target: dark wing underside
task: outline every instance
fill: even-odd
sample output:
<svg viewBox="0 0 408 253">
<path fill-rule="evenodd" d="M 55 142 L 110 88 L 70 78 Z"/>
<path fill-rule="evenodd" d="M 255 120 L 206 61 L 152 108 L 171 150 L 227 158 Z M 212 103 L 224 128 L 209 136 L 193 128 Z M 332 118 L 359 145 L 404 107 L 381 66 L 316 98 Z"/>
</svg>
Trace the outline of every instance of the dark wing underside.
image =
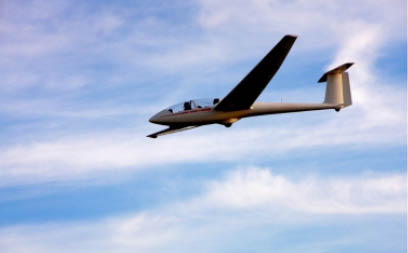
<svg viewBox="0 0 408 253">
<path fill-rule="evenodd" d="M 252 70 L 234 89 L 215 106 L 214 110 L 227 111 L 240 110 L 249 109 L 279 69 L 295 41 L 297 37 L 292 35 L 286 35 L 281 40 Z"/>
<path fill-rule="evenodd" d="M 195 126 L 191 126 L 179 127 L 170 127 L 165 129 L 158 132 L 153 133 L 147 136 L 147 137 L 156 138 L 159 136 L 165 135 L 187 130 L 198 127 L 199 125 Z"/>
</svg>

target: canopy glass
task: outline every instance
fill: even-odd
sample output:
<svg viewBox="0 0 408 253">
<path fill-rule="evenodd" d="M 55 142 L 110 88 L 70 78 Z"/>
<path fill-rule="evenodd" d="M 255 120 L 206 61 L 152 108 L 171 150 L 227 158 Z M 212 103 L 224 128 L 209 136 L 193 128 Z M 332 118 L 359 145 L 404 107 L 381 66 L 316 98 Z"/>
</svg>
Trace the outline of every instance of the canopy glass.
<svg viewBox="0 0 408 253">
<path fill-rule="evenodd" d="M 199 99 L 189 100 L 182 103 L 177 104 L 167 108 L 167 110 L 173 113 L 181 112 L 182 111 L 186 111 L 204 108 L 209 108 L 213 106 L 220 101 L 219 100 L 218 98 L 205 98 L 203 99 Z"/>
</svg>

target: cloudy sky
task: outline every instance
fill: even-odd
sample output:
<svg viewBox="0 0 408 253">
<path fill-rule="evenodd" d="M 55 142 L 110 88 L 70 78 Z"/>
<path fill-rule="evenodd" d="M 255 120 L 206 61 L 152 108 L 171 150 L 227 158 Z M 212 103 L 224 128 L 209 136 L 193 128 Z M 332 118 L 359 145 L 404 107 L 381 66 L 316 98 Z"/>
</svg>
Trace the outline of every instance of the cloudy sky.
<svg viewBox="0 0 408 253">
<path fill-rule="evenodd" d="M 406 90 L 406 0 L 282 1 L 278 0 L 218 1 L 213 0 L 167 1 L 6 1 L 0 3 L 0 252 L 286 252 L 405 252 L 407 240 L 406 125 L 407 117 Z M 189 98 L 224 97 L 285 34 L 295 34 L 299 36 L 287 59 L 258 101 L 318 102 L 323 100 L 325 86 L 316 82 L 327 69 L 346 62 L 356 62 L 349 71 L 354 105 L 339 112 L 323 111 L 267 116 L 241 120 L 228 129 L 217 124 L 155 139 L 144 137 L 163 128 L 149 123 L 148 118 L 157 111 Z"/>
</svg>

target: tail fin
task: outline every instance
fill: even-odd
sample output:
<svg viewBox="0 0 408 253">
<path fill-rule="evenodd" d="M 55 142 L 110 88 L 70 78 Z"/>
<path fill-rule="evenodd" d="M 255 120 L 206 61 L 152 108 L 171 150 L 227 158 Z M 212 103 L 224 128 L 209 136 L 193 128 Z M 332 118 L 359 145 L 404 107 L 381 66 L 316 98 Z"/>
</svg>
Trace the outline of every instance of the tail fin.
<svg viewBox="0 0 408 253">
<path fill-rule="evenodd" d="M 318 82 L 327 82 L 326 92 L 325 99 L 323 103 L 338 105 L 340 106 L 335 110 L 340 110 L 340 109 L 351 105 L 352 103 L 351 93 L 348 73 L 345 71 L 354 64 L 352 63 L 346 63 L 342 65 L 325 73 L 319 80 Z"/>
</svg>

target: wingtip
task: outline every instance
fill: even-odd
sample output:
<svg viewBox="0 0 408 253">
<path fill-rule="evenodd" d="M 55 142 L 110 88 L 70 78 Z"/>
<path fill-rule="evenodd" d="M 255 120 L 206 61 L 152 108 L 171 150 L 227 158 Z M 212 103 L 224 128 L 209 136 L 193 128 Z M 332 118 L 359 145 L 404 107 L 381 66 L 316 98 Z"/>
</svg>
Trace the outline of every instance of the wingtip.
<svg viewBox="0 0 408 253">
<path fill-rule="evenodd" d="M 295 39 L 297 39 L 298 35 L 292 34 L 288 34 L 286 35 L 285 36 L 285 37 Z"/>
</svg>

